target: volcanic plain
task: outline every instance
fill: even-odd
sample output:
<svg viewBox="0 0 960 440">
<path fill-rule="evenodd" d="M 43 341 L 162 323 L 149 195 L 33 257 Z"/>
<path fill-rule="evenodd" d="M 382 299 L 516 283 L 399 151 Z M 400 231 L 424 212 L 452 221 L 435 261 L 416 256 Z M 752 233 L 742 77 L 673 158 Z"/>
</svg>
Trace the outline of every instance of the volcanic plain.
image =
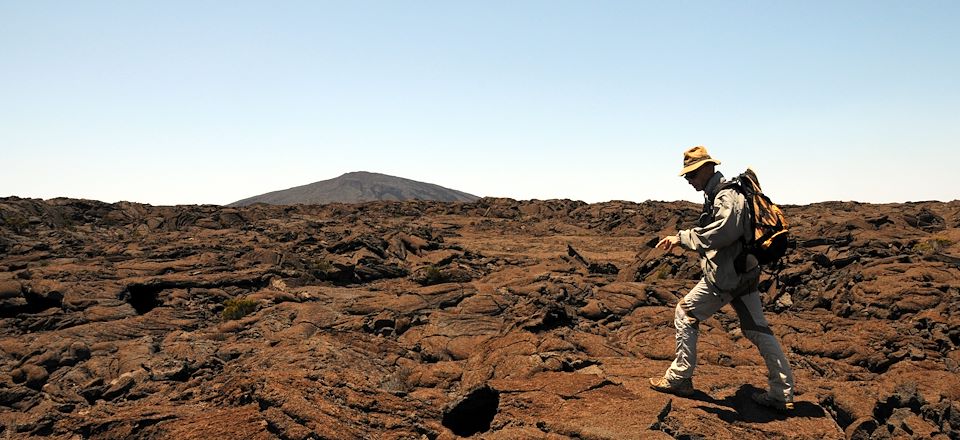
<svg viewBox="0 0 960 440">
<path fill-rule="evenodd" d="M 696 254 L 653 249 L 658 238 L 694 224 L 700 207 L 686 202 L 612 202 L 592 204 L 566 200 L 531 201 L 485 198 L 472 202 L 371 202 L 362 204 L 215 206 L 159 206 L 66 199 L 38 199 L 0 198 L 0 438 L 117 439 L 454 439 L 813 439 L 960 438 L 960 201 L 874 205 L 842 201 L 783 207 L 791 223 L 791 246 L 778 276 L 765 276 L 761 285 L 768 320 L 791 362 L 798 382 L 795 411 L 785 415 L 753 404 L 749 395 L 766 387 L 766 368 L 729 307 L 702 323 L 695 395 L 685 399 L 650 391 L 647 378 L 662 375 L 674 355 L 673 307 L 700 277 Z"/>
</svg>

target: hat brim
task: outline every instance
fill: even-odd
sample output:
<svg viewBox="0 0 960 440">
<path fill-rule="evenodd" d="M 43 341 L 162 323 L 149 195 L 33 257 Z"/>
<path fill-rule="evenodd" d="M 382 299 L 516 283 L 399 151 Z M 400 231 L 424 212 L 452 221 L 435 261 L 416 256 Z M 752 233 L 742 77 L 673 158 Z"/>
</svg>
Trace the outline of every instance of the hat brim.
<svg viewBox="0 0 960 440">
<path fill-rule="evenodd" d="M 709 158 L 710 159 L 705 159 L 692 164 L 683 168 L 679 175 L 682 176 L 695 170 L 707 163 L 713 163 L 719 165 L 721 162 L 715 159 Z"/>
</svg>

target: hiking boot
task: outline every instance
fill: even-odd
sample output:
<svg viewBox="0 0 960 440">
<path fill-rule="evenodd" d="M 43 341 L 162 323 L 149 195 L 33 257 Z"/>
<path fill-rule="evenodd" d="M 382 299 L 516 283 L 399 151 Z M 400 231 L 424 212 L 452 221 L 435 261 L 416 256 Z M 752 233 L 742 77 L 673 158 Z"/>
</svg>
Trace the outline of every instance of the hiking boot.
<svg viewBox="0 0 960 440">
<path fill-rule="evenodd" d="M 672 394 L 679 396 L 686 397 L 692 395 L 694 391 L 692 379 L 682 379 L 672 382 L 664 377 L 659 378 L 649 378 L 651 388 L 660 392 Z"/>
<path fill-rule="evenodd" d="M 758 392 L 751 395 L 752 400 L 759 405 L 765 407 L 773 409 L 780 412 L 791 412 L 794 408 L 794 402 L 787 402 L 777 399 L 766 392 Z"/>
</svg>

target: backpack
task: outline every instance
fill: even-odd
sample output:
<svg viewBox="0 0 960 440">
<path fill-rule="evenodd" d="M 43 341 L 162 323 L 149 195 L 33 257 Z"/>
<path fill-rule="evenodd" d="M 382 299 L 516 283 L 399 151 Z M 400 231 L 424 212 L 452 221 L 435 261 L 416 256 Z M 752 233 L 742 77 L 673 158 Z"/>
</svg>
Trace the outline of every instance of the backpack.
<svg viewBox="0 0 960 440">
<path fill-rule="evenodd" d="M 757 259 L 760 265 L 774 265 L 785 255 L 788 243 L 788 224 L 781 209 L 775 204 L 763 193 L 756 175 L 752 169 L 748 168 L 744 173 L 721 185 L 720 189 L 733 188 L 745 196 L 751 221 L 754 231 L 753 238 L 745 243 L 746 253 L 753 254 Z"/>
</svg>

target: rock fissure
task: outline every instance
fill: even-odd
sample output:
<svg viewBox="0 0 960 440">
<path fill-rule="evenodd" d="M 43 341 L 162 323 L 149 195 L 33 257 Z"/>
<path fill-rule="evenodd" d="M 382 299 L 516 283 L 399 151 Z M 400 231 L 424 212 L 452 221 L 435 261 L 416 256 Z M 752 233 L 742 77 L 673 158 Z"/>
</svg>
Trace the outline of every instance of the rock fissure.
<svg viewBox="0 0 960 440">
<path fill-rule="evenodd" d="M 0 425 L 16 435 L 181 438 L 441 438 L 464 432 L 501 438 L 569 437 L 574 438 L 839 438 L 888 434 L 894 438 L 956 437 L 960 423 L 954 380 L 960 365 L 960 273 L 953 261 L 960 253 L 960 202 L 878 205 L 837 202 L 785 208 L 794 238 L 781 279 L 760 282 L 769 326 L 779 337 L 798 377 L 797 417 L 775 418 L 765 412 L 754 413 L 744 384 L 765 382 L 755 348 L 744 340 L 734 315 L 726 311 L 701 325 L 702 364 L 695 382 L 708 400 L 673 399 L 669 412 L 644 381 L 663 370 L 674 355 L 672 319 L 676 302 L 699 279 L 699 265 L 693 252 L 666 254 L 652 247 L 659 238 L 696 224 L 699 207 L 685 202 L 602 203 L 492 199 L 456 204 L 422 202 L 238 207 L 141 205 L 0 198 L 0 218 L 38 218 L 16 228 L 0 224 L 0 371 Z M 222 314 L 227 299 L 250 300 L 254 312 L 231 320 Z M 915 390 L 896 388 L 903 383 L 915 383 Z"/>
</svg>

